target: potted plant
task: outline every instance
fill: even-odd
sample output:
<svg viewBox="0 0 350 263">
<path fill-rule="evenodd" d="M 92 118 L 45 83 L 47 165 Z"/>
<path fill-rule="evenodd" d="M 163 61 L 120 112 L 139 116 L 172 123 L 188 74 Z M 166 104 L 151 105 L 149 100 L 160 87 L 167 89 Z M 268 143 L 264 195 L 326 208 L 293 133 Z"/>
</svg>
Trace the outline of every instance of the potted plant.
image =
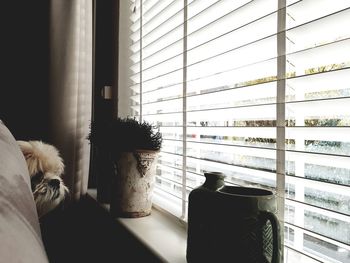
<svg viewBox="0 0 350 263">
<path fill-rule="evenodd" d="M 111 122 L 105 123 L 92 123 L 90 133 L 88 138 L 91 142 L 95 142 L 99 148 L 103 149 L 109 153 L 114 167 L 114 172 L 112 176 L 111 189 L 110 209 L 113 216 L 130 217 L 140 217 L 149 215 L 151 211 L 153 186 L 155 181 L 156 166 L 156 162 L 162 143 L 162 137 L 160 132 L 156 130 L 156 127 L 146 121 L 140 122 L 133 118 L 128 118 L 114 117 Z"/>
</svg>

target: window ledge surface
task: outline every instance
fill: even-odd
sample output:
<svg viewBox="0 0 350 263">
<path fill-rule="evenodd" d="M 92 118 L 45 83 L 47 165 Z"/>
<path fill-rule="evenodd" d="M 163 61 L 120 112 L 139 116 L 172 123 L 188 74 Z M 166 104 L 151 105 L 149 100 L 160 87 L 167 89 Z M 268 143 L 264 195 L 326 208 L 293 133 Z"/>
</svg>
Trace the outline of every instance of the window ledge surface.
<svg viewBox="0 0 350 263">
<path fill-rule="evenodd" d="M 116 218 L 116 221 L 121 224 L 151 251 L 160 258 L 163 262 L 180 263 L 186 263 L 186 252 L 187 232 L 185 226 L 175 218 L 153 207 L 151 214 L 149 216 L 138 218 Z M 96 194 L 96 189 L 89 189 L 88 194 L 96 200 L 97 192 Z M 109 211 L 109 204 L 102 204 L 100 205 Z"/>
</svg>

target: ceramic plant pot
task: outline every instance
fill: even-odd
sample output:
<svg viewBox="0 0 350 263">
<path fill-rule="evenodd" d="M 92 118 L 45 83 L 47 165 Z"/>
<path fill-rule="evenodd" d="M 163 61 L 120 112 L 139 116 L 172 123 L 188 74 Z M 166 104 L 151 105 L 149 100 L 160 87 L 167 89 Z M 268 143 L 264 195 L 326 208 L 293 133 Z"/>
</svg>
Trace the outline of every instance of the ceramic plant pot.
<svg viewBox="0 0 350 263">
<path fill-rule="evenodd" d="M 115 168 L 112 183 L 112 188 L 110 210 L 112 215 L 118 217 L 125 217 L 134 218 L 147 216 L 151 213 L 153 192 L 156 172 L 156 164 L 158 155 L 157 151 L 138 150 L 134 152 L 125 152 L 120 154 L 114 165 Z"/>
</svg>

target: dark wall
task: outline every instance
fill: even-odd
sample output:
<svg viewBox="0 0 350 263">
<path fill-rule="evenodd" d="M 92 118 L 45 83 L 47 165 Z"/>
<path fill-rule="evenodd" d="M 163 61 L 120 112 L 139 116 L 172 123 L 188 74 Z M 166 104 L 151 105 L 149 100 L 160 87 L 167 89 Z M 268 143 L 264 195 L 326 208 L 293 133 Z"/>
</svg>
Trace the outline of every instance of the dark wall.
<svg viewBox="0 0 350 263">
<path fill-rule="evenodd" d="M 0 30 L 1 34 L 0 47 L 0 67 L 1 71 L 0 78 L 0 117 L 9 128 L 17 139 L 39 139 L 46 140 L 48 135 L 48 78 L 49 40 L 48 36 L 49 28 L 49 0 L 39 0 L 31 1 L 23 0 L 17 1 L 1 1 Z"/>
</svg>

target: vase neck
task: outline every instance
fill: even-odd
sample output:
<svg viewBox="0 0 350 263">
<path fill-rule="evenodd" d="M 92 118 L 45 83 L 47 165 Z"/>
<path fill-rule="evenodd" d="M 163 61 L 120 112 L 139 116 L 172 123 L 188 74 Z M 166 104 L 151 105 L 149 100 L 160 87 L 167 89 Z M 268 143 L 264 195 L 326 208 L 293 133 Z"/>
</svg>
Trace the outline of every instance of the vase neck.
<svg viewBox="0 0 350 263">
<path fill-rule="evenodd" d="M 224 180 L 225 176 L 223 174 L 219 174 L 215 173 L 215 174 L 210 173 L 206 173 L 205 175 L 206 179 L 203 185 L 204 187 L 209 189 L 212 190 L 216 190 L 220 188 L 225 185 Z"/>
</svg>

